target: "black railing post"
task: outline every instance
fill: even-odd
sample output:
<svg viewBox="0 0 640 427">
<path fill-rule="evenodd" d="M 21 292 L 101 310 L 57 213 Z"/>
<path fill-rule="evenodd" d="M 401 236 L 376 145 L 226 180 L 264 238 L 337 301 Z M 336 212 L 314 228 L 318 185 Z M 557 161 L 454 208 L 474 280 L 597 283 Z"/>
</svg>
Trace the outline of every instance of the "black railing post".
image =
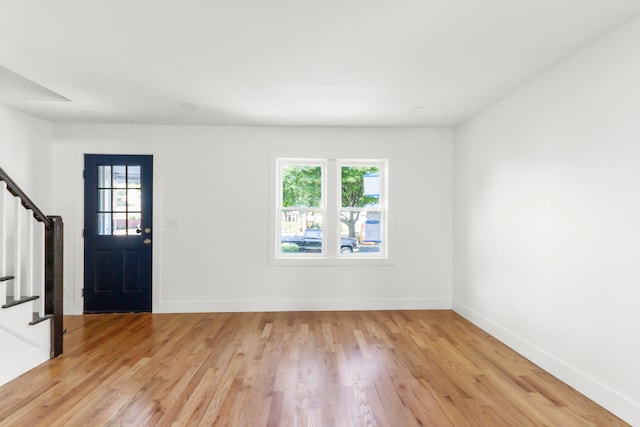
<svg viewBox="0 0 640 427">
<path fill-rule="evenodd" d="M 63 254 L 63 222 L 61 216 L 47 216 L 52 223 L 52 227 L 45 232 L 45 314 L 52 314 L 51 325 L 51 358 L 59 356 L 63 351 Z"/>
</svg>

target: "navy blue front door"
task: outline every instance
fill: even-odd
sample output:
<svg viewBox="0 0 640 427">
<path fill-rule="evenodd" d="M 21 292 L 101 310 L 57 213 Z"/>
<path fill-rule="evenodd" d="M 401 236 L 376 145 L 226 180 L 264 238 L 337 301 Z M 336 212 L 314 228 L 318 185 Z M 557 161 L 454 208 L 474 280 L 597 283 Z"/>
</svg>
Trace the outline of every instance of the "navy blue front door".
<svg viewBox="0 0 640 427">
<path fill-rule="evenodd" d="M 110 312 L 142 312 L 151 311 L 152 220 L 153 156 L 144 155 L 85 155 L 85 165 L 84 262 L 85 269 L 84 292 L 84 309 L 85 313 Z"/>
</svg>

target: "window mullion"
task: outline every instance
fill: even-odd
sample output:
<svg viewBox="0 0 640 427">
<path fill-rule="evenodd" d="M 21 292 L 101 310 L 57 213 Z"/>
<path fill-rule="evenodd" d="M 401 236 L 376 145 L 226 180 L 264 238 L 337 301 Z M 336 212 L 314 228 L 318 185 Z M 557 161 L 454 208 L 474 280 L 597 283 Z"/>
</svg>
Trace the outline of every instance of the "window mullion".
<svg viewBox="0 0 640 427">
<path fill-rule="evenodd" d="M 326 257 L 334 259 L 338 251 L 338 241 L 339 223 L 338 204 L 336 194 L 336 189 L 339 181 L 337 179 L 337 164 L 335 159 L 329 159 L 326 163 L 326 171 L 325 192 L 324 196 L 325 204 L 325 221 L 326 229 L 324 234 Z"/>
</svg>

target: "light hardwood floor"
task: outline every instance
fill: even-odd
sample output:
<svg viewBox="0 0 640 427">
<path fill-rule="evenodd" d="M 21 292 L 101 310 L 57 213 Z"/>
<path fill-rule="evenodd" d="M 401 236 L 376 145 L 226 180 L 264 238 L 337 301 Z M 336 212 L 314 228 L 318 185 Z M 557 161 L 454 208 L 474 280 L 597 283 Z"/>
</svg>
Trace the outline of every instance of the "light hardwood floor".
<svg viewBox="0 0 640 427">
<path fill-rule="evenodd" d="M 204 314 L 118 314 L 65 317 L 65 353 L 0 388 L 0 426 L 73 426 L 142 425 L 301 426 L 613 426 L 626 424 L 568 386 L 548 374 L 451 311 L 374 311 L 370 312 L 316 312 Z"/>
</svg>

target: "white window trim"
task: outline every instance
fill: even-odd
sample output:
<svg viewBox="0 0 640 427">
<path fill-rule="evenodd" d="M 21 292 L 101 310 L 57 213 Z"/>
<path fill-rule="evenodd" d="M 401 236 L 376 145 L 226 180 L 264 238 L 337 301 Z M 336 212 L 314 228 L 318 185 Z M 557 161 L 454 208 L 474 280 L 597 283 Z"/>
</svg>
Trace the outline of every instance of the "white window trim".
<svg viewBox="0 0 640 427">
<path fill-rule="evenodd" d="M 389 254 L 390 241 L 389 236 L 388 176 L 389 167 L 388 160 L 380 159 L 355 159 L 299 158 L 269 155 L 269 196 L 270 203 L 268 219 L 269 223 L 269 236 L 268 265 L 273 266 L 391 266 L 395 264 Z M 380 165 L 382 195 L 381 208 L 384 212 L 383 221 L 383 237 L 386 241 L 384 254 L 341 254 L 339 248 L 340 242 L 337 232 L 340 228 L 341 191 L 340 186 L 340 166 L 359 165 Z M 282 191 L 281 168 L 285 164 L 298 165 L 322 165 L 323 233 L 324 244 L 323 253 L 319 254 L 280 254 L 280 215 Z M 335 191 L 335 197 L 327 196 Z M 308 210 L 320 210 L 314 208 Z"/>
</svg>

